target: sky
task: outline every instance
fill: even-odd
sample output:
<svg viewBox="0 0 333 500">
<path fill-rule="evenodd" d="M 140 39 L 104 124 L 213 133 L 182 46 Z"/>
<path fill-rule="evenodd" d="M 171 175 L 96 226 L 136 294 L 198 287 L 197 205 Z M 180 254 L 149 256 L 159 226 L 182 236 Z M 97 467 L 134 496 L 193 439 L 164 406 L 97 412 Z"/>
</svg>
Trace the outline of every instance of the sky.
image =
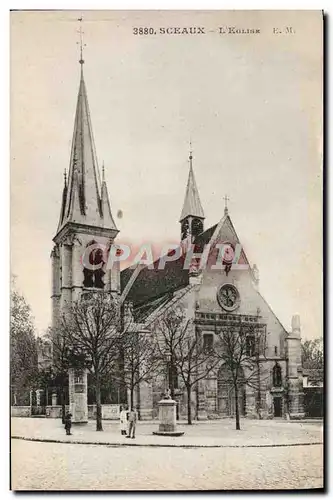
<svg viewBox="0 0 333 500">
<path fill-rule="evenodd" d="M 259 266 L 260 290 L 284 326 L 289 330 L 292 314 L 300 313 L 303 337 L 309 339 L 322 335 L 322 20 L 320 11 L 173 11 L 85 11 L 83 15 L 85 78 L 99 166 L 104 162 L 112 212 L 119 230 L 118 240 L 135 242 L 178 242 L 180 234 L 179 219 L 183 203 L 188 173 L 189 140 L 192 139 L 194 172 L 206 218 L 205 228 L 218 222 L 223 215 L 225 194 L 229 196 L 229 213 L 250 262 Z M 76 102 L 80 75 L 78 21 L 81 12 L 69 11 L 11 12 L 11 272 L 16 275 L 17 286 L 31 306 L 38 332 L 43 333 L 51 321 L 51 252 L 59 218 L 64 169 L 68 168 Z M 205 35 L 160 34 L 160 28 L 203 27 Z M 259 29 L 259 34 L 221 33 L 219 27 L 228 32 L 228 27 Z M 136 35 L 133 28 L 150 27 L 156 34 Z M 124 217 L 116 218 L 120 209 Z"/>
</svg>

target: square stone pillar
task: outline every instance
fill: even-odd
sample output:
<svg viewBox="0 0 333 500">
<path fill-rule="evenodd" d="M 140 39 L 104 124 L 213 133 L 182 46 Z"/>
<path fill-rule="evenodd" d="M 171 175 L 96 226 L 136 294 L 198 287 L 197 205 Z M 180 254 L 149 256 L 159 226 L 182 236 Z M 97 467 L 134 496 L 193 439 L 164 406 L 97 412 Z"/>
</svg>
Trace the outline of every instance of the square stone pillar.
<svg viewBox="0 0 333 500">
<path fill-rule="evenodd" d="M 256 406 L 256 397 L 254 389 L 252 387 L 246 386 L 246 400 L 245 413 L 246 417 L 255 419 L 259 417 L 258 416 Z"/>
<path fill-rule="evenodd" d="M 57 406 L 57 393 L 52 393 L 52 406 Z"/>
<path fill-rule="evenodd" d="M 301 346 L 300 319 L 298 315 L 294 315 L 292 318 L 292 330 L 286 338 L 287 356 L 287 373 L 288 395 L 288 411 L 291 419 L 300 419 L 305 417 L 304 409 L 304 397 L 302 377 Z"/>
<path fill-rule="evenodd" d="M 153 411 L 153 403 L 152 384 L 149 382 L 142 381 L 139 386 L 140 396 L 140 416 L 141 420 L 151 420 Z"/>
<path fill-rule="evenodd" d="M 72 415 L 72 423 L 88 423 L 88 412 L 87 389 L 87 369 L 79 369 L 69 368 L 69 410 Z"/>
<path fill-rule="evenodd" d="M 35 391 L 36 393 L 36 405 L 39 406 L 41 405 L 41 393 L 44 391 L 41 389 L 39 389 Z"/>
<path fill-rule="evenodd" d="M 203 380 L 199 380 L 197 387 L 198 395 L 197 394 L 198 401 L 197 416 L 197 420 L 207 420 L 207 410 L 206 405 L 205 388 Z"/>
</svg>

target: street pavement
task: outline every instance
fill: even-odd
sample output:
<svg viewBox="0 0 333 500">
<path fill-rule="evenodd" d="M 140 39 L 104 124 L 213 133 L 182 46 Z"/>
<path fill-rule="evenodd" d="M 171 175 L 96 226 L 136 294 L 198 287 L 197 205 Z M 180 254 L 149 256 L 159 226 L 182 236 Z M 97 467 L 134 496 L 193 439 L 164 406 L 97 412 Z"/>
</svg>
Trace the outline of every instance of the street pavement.
<svg viewBox="0 0 333 500">
<path fill-rule="evenodd" d="M 36 442 L 12 439 L 12 489 L 17 490 L 137 490 L 221 490 L 284 489 L 323 488 L 323 454 L 322 445 L 251 448 L 195 448 L 191 449 L 158 447 L 154 448 L 130 447 L 112 447 L 95 445 Z"/>
<path fill-rule="evenodd" d="M 175 438 L 156 436 L 151 433 L 158 428 L 158 422 L 138 422 L 136 439 L 128 439 L 121 435 L 118 422 L 103 421 L 104 432 L 96 432 L 94 420 L 83 426 L 72 426 L 73 436 L 66 436 L 60 419 L 12 418 L 11 425 L 12 442 L 11 455 L 12 489 L 17 490 L 193 490 L 211 490 L 294 489 L 323 488 L 323 426 L 321 422 L 295 422 L 283 420 L 265 421 L 241 420 L 241 431 L 235 431 L 235 421 L 227 419 L 194 423 L 191 427 L 181 422 L 178 429 L 185 432 L 184 436 Z"/>
<path fill-rule="evenodd" d="M 95 421 L 90 421 L 84 425 L 72 426 L 72 436 L 66 436 L 65 431 L 60 419 L 32 418 L 11 418 L 11 437 L 45 441 L 71 443 L 102 444 L 133 446 L 149 446 L 204 447 L 248 447 L 271 446 L 286 446 L 305 444 L 319 444 L 323 442 L 323 426 L 321 422 L 298 422 L 282 420 L 241 420 L 241 430 L 236 432 L 234 419 L 225 419 L 213 421 L 195 422 L 191 427 L 181 421 L 177 429 L 183 431 L 184 435 L 180 437 L 169 437 L 152 435 L 158 428 L 158 422 L 138 422 L 136 433 L 136 439 L 128 439 L 120 434 L 119 423 L 114 421 L 103 421 L 104 432 L 95 432 Z"/>
</svg>

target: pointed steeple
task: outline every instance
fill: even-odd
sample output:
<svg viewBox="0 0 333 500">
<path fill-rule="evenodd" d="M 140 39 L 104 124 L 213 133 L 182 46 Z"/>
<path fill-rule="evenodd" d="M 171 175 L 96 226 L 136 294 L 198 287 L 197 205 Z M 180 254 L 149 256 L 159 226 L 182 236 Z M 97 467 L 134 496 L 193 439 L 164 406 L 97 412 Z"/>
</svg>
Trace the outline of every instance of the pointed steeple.
<svg viewBox="0 0 333 500">
<path fill-rule="evenodd" d="M 105 179 L 105 170 L 104 163 L 103 161 L 102 172 L 102 177 L 101 198 L 101 207 L 103 216 L 104 224 L 107 227 L 116 227 L 112 216 L 107 186 Z"/>
<path fill-rule="evenodd" d="M 62 198 L 62 202 L 60 216 L 58 227 L 60 227 L 63 219 L 64 219 L 65 208 L 66 204 L 67 194 L 67 177 L 66 168 L 64 171 L 64 184 Z"/>
<path fill-rule="evenodd" d="M 190 163 L 190 167 L 184 202 L 180 218 L 180 222 L 189 216 L 196 217 L 204 219 L 204 212 L 201 203 L 198 190 L 195 179 L 192 162 L 193 158 L 192 151 L 190 151 L 189 159 Z"/>
<path fill-rule="evenodd" d="M 111 215 L 109 200 L 106 206 L 105 204 L 107 215 L 104 217 L 102 202 L 101 183 L 94 142 L 89 108 L 86 88 L 83 71 L 82 43 L 81 42 L 80 59 L 81 71 L 75 118 L 69 169 L 68 178 L 68 184 L 66 188 L 66 194 L 63 198 L 63 206 L 61 211 L 61 215 L 57 233 L 67 223 L 72 222 L 109 229 L 117 230 Z M 104 190 L 104 200 L 107 193 L 106 184 Z"/>
</svg>

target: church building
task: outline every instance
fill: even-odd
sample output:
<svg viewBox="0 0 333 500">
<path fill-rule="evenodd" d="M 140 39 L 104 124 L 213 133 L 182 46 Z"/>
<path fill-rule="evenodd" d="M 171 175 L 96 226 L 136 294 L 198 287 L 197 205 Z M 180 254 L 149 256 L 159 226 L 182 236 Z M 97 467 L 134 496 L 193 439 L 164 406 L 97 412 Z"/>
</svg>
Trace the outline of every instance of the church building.
<svg viewBox="0 0 333 500">
<path fill-rule="evenodd" d="M 195 178 L 192 151 L 189 158 L 189 171 L 183 206 L 180 212 L 180 245 L 183 254 L 192 244 L 199 253 L 208 245 L 216 252 L 216 243 L 228 244 L 231 249 L 240 249 L 236 266 L 233 261 L 225 261 L 221 269 L 215 269 L 211 266 L 191 266 L 185 270 L 183 257 L 167 262 L 163 269 L 158 269 L 158 261 L 152 266 L 141 266 L 137 269 L 101 269 L 97 272 L 83 268 L 82 256 L 86 248 L 96 242 L 109 247 L 116 241 L 119 232 L 113 219 L 103 167 L 101 176 L 97 161 L 83 69 L 84 62 L 81 55 L 80 64 L 81 69 L 68 176 L 65 175 L 59 221 L 53 241 L 52 260 L 52 326 L 56 328 L 62 312 L 86 290 L 102 289 L 118 297 L 122 296 L 127 314 L 131 314 L 137 328 L 152 331 L 155 320 L 176 305 L 183 304 L 206 345 L 212 347 L 216 341 L 218 328 L 231 325 L 236 321 L 248 325 L 257 325 L 265 334 L 265 347 L 260 356 L 262 386 L 260 390 L 260 406 L 263 418 L 277 418 L 281 417 L 300 418 L 304 417 L 302 378 L 300 318 L 293 316 L 290 331 L 286 330 L 259 291 L 259 273 L 257 267 L 249 262 L 232 221 L 227 205 L 213 226 L 206 228 L 204 211 Z M 232 386 L 228 382 L 222 364 L 206 378 L 200 381 L 193 392 L 193 416 L 199 419 L 227 417 L 235 413 L 235 396 Z M 157 417 L 157 404 L 161 397 L 161 387 L 153 383 L 141 383 L 136 396 L 142 419 L 151 419 Z M 239 390 L 239 406 L 242 415 L 255 418 L 257 397 L 255 389 L 244 383 Z M 176 372 L 174 383 L 180 419 L 186 416 L 186 393 Z M 84 390 L 80 396 L 82 406 L 87 395 Z"/>
</svg>

